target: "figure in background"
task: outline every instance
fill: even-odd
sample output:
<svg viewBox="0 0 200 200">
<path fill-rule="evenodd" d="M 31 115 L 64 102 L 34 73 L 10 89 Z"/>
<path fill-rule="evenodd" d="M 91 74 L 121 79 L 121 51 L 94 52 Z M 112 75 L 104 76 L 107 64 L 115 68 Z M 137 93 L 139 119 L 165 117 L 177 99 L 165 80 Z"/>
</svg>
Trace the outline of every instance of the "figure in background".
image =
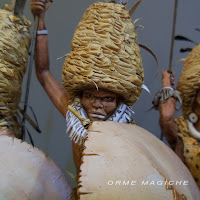
<svg viewBox="0 0 200 200">
<path fill-rule="evenodd" d="M 48 156 L 38 149 L 24 141 L 20 139 L 24 139 L 22 129 L 25 128 L 24 122 L 20 114 L 24 115 L 26 119 L 28 119 L 31 125 L 39 132 L 38 126 L 36 129 L 35 124 L 24 111 L 19 107 L 22 89 L 21 87 L 24 75 L 26 71 L 28 60 L 29 45 L 31 42 L 31 37 L 29 30 L 31 23 L 23 14 L 23 10 L 26 0 L 12 0 L 12 6 L 5 5 L 3 9 L 0 9 L 0 153 L 0 174 L 1 178 L 0 183 L 0 199 L 41 199 L 57 199 L 55 200 L 71 199 L 71 189 L 63 173 L 57 166 Z M 31 139 L 29 132 L 27 132 Z"/>
<path fill-rule="evenodd" d="M 31 39 L 30 35 L 29 30 L 31 24 L 25 17 L 19 18 L 19 16 L 14 16 L 13 12 L 9 6 L 5 5 L 4 9 L 0 9 L 0 72 L 0 134 L 12 135 L 18 138 L 22 138 L 22 131 L 21 129 L 23 125 L 21 121 L 19 104 L 21 96 L 21 88 L 23 77 L 25 73 L 28 60 L 28 54 L 29 46 Z"/>
<path fill-rule="evenodd" d="M 162 89 L 156 96 L 153 102 L 155 107 L 159 108 L 160 116 L 159 122 L 161 127 L 162 133 L 166 138 L 171 147 L 186 165 L 192 174 L 198 186 L 200 187 L 200 143 L 199 145 L 200 137 L 200 64 L 200 56 L 199 58 L 200 50 L 200 45 L 197 45 L 188 56 L 185 60 L 181 76 L 180 76 L 177 87 L 178 92 L 172 88 L 174 84 L 174 75 L 167 72 L 168 71 L 163 71 L 162 84 Z M 176 111 L 176 100 L 179 99 L 179 91 L 183 102 L 182 105 L 183 116 L 179 116 L 178 119 L 174 119 L 175 109 Z"/>
</svg>

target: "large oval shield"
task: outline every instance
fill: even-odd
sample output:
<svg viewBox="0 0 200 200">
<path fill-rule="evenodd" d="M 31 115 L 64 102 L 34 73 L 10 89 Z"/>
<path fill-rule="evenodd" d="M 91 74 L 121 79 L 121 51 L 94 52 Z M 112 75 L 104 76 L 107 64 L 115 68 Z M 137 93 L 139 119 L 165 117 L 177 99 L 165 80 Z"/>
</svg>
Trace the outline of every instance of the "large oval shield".
<svg viewBox="0 0 200 200">
<path fill-rule="evenodd" d="M 192 176 L 187 168 L 172 150 L 159 140 L 155 136 L 144 129 L 136 125 L 113 122 L 94 122 L 90 128 L 85 143 L 85 148 L 83 152 L 82 163 L 80 170 L 79 187 L 78 192 L 81 200 L 125 200 L 142 200 L 151 199 L 155 200 L 168 199 L 172 200 L 177 199 L 200 200 L 200 192 Z"/>
<path fill-rule="evenodd" d="M 71 190 L 63 174 L 56 164 L 41 151 L 38 149 L 18 139 L 6 136 L 1 135 L 0 138 L 0 199 L 11 200 L 64 200 L 69 199 L 70 194 Z"/>
</svg>

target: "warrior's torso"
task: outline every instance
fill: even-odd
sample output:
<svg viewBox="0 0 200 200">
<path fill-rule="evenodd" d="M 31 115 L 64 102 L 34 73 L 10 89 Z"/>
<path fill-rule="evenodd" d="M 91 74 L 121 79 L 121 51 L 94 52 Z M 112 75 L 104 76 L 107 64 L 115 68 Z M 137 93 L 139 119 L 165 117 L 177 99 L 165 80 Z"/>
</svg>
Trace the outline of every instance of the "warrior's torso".
<svg viewBox="0 0 200 200">
<path fill-rule="evenodd" d="M 184 145 L 183 154 L 184 152 L 185 163 L 189 169 L 195 180 L 198 186 L 200 187 L 200 146 L 198 141 L 192 137 L 190 136 L 188 127 L 186 121 L 183 117 L 184 116 L 179 116 L 179 118 L 175 120 L 179 128 L 179 132 L 178 135 L 182 140 Z"/>
</svg>

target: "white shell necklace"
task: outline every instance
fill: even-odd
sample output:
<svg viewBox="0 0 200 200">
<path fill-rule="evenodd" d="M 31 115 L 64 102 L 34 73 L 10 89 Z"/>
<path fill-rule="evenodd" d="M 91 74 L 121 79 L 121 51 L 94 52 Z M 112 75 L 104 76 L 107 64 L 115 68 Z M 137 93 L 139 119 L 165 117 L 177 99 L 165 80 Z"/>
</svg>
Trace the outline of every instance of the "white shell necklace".
<svg viewBox="0 0 200 200">
<path fill-rule="evenodd" d="M 195 129 L 194 124 L 187 120 L 186 121 L 188 126 L 189 132 L 189 133 L 191 136 L 199 141 L 200 141 L 200 132 L 196 130 L 196 127 Z"/>
</svg>

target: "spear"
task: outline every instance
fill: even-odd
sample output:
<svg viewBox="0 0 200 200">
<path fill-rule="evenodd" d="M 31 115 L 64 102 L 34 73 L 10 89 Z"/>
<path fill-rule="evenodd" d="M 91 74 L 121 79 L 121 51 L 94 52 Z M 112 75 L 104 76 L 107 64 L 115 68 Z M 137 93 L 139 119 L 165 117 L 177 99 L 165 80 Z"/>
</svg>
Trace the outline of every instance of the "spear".
<svg viewBox="0 0 200 200">
<path fill-rule="evenodd" d="M 28 104 L 28 100 L 29 96 L 30 88 L 32 73 L 33 63 L 34 63 L 35 47 L 36 39 L 36 35 L 38 24 L 38 18 L 36 15 L 34 24 L 32 40 L 30 50 L 30 57 L 28 71 L 28 75 L 27 79 L 26 88 L 24 104 L 24 110 L 23 108 L 24 113 L 26 113 Z M 23 127 L 22 132 L 22 136 L 24 140 L 24 133 L 25 131 Z M 25 115 L 23 115 L 23 118 L 22 123 L 25 124 Z"/>
<path fill-rule="evenodd" d="M 38 25 L 38 17 L 36 17 L 35 20 L 33 31 L 33 35 L 30 50 L 30 56 L 28 70 L 28 74 L 26 86 L 25 97 L 24 106 L 23 110 L 19 109 L 23 116 L 22 123 L 24 126 L 25 124 L 25 120 L 27 115 L 26 113 L 28 104 L 28 100 L 30 88 L 32 72 L 34 57 L 35 48 L 36 34 L 37 29 Z M 10 6 L 13 11 L 14 9 L 14 15 L 22 19 L 23 21 L 23 13 L 26 2 L 26 0 L 13 0 Z M 38 132 L 41 132 L 38 127 L 29 117 L 29 121 Z M 22 139 L 25 139 L 25 129 L 23 125 L 22 128 Z M 30 139 L 32 144 L 33 144 L 32 138 L 31 137 L 29 133 L 29 135 Z"/>
<path fill-rule="evenodd" d="M 174 8 L 173 23 L 172 29 L 171 40 L 170 55 L 169 61 L 169 65 L 168 72 L 171 73 L 172 71 L 172 66 L 173 56 L 174 44 L 174 40 L 175 32 L 176 24 L 177 12 L 178 0 L 174 0 Z"/>
<path fill-rule="evenodd" d="M 30 53 L 30 58 L 28 70 L 28 75 L 26 87 L 25 97 L 23 113 L 24 113 L 23 118 L 23 119 L 22 123 L 25 124 L 25 120 L 28 103 L 29 94 L 31 81 L 32 71 L 34 60 L 35 51 L 36 37 L 37 31 L 39 20 L 38 16 L 36 16 L 34 20 L 34 24 L 32 40 L 31 44 Z M 50 4 L 51 3 L 54 1 L 50 0 L 46 0 L 46 3 L 49 8 Z M 25 131 L 23 127 L 22 132 L 22 136 L 24 140 L 24 133 Z M 39 133 L 41 132 L 37 126 L 37 129 L 36 129 Z M 17 1 L 21 1 L 21 0 L 15 0 Z M 27 0 L 23 0 L 22 1 L 26 1 Z"/>
<path fill-rule="evenodd" d="M 168 72 L 171 73 L 172 73 L 172 64 L 173 58 L 174 44 L 175 34 L 176 22 L 177 14 L 178 0 L 174 0 L 174 7 L 173 22 L 172 28 L 171 39 L 171 43 L 170 52 L 169 63 Z M 160 139 L 161 140 L 163 140 L 163 136 L 161 132 Z"/>
</svg>

